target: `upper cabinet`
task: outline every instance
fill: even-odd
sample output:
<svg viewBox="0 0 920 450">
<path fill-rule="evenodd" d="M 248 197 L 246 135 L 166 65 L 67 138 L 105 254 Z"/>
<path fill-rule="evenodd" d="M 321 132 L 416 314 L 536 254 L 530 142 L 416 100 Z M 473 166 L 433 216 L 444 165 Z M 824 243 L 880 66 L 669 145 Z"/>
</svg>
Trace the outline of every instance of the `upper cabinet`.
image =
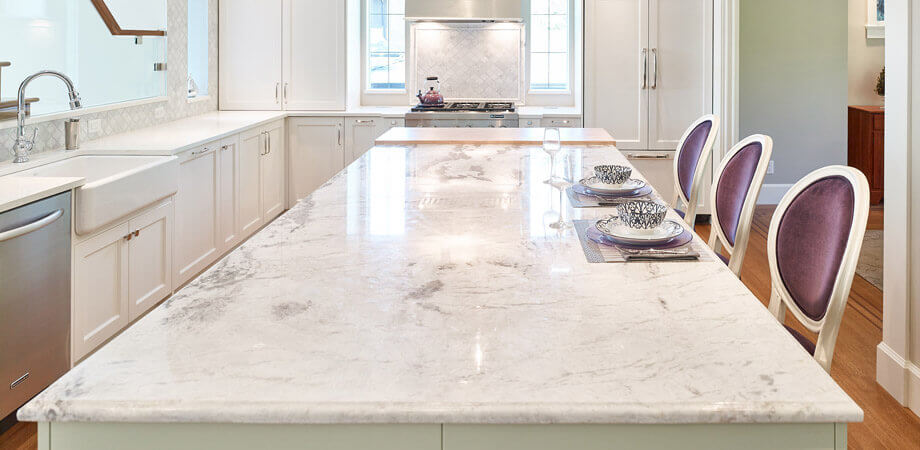
<svg viewBox="0 0 920 450">
<path fill-rule="evenodd" d="M 712 32 L 713 0 L 587 0 L 585 15 L 585 127 L 603 127 L 617 138 L 617 147 L 626 150 L 674 150 L 682 134 L 695 119 L 712 111 Z"/>
<path fill-rule="evenodd" d="M 226 110 L 345 110 L 345 59 L 345 2 L 341 0 L 221 0 L 220 5 L 220 108 Z"/>
</svg>

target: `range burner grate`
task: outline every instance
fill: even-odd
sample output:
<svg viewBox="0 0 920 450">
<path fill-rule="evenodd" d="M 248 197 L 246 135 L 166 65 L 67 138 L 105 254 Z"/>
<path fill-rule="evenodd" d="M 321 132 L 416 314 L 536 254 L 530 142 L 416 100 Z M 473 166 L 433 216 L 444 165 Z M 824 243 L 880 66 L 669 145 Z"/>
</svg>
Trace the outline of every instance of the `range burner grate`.
<svg viewBox="0 0 920 450">
<path fill-rule="evenodd" d="M 480 108 L 480 103 L 476 102 L 458 102 L 452 103 L 449 107 L 449 109 L 462 110 L 474 110 Z"/>
<path fill-rule="evenodd" d="M 513 110 L 513 103 L 509 102 L 488 102 L 484 104 L 483 108 L 489 110 Z"/>
</svg>

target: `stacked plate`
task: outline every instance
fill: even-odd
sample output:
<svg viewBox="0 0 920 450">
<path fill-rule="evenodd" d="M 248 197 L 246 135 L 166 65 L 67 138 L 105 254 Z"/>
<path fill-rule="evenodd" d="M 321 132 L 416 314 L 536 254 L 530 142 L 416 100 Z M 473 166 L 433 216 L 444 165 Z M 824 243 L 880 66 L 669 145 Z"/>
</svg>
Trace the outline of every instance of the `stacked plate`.
<svg viewBox="0 0 920 450">
<path fill-rule="evenodd" d="M 610 216 L 597 222 L 592 233 L 594 240 L 602 244 L 624 246 L 634 248 L 673 248 L 688 244 L 692 239 L 692 235 L 681 225 L 675 221 L 667 219 L 663 221 L 657 227 L 646 229 L 638 229 L 630 227 L 618 216 Z"/>
<path fill-rule="evenodd" d="M 645 196 L 651 194 L 652 190 L 650 186 L 644 181 L 636 179 L 629 179 L 621 184 L 610 184 L 602 182 L 597 176 L 581 179 L 579 182 L 572 186 L 572 190 L 577 194 L 605 199 L 626 198 L 635 198 Z"/>
</svg>

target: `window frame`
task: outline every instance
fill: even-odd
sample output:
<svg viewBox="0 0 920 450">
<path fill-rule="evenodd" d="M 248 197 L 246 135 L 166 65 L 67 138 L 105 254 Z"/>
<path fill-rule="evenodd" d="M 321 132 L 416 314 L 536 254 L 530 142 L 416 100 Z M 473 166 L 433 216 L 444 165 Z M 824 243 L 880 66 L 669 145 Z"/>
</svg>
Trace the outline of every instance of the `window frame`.
<svg viewBox="0 0 920 450">
<path fill-rule="evenodd" d="M 525 48 L 526 61 L 525 74 L 526 94 L 529 104 L 549 102 L 553 104 L 568 103 L 575 103 L 574 97 L 577 72 L 575 67 L 579 60 L 576 54 L 577 45 L 576 41 L 577 37 L 576 30 L 578 23 L 576 19 L 576 0 L 567 0 L 568 36 L 567 60 L 568 66 L 568 80 L 566 89 L 533 89 L 531 81 L 531 65 L 533 52 L 532 39 L 532 0 L 525 0 L 522 9 L 522 13 L 526 27 L 525 37 L 526 41 Z"/>
<path fill-rule="evenodd" d="M 361 75 L 360 80 L 361 86 L 362 100 L 366 100 L 370 97 L 383 99 L 387 103 L 393 103 L 394 97 L 398 97 L 403 100 L 409 91 L 408 87 L 409 81 L 408 77 L 409 57 L 409 39 L 408 26 L 404 19 L 404 41 L 405 45 L 404 52 L 404 70 L 405 76 L 403 88 L 372 88 L 369 83 L 370 74 L 369 71 L 370 56 L 368 38 L 369 17 L 370 15 L 368 4 L 368 0 L 361 0 Z"/>
</svg>

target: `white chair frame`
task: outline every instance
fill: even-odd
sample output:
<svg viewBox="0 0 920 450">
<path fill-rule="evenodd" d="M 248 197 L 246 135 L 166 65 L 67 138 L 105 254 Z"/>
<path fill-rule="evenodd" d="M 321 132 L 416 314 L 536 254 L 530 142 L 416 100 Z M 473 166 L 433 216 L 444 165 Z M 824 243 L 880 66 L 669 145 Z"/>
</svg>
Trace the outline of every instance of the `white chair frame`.
<svg viewBox="0 0 920 450">
<path fill-rule="evenodd" d="M 834 349 L 842 318 L 849 295 L 859 257 L 867 222 L 869 210 L 869 188 L 867 180 L 863 173 L 851 167 L 836 165 L 826 167 L 813 171 L 798 182 L 785 194 L 773 215 L 768 236 L 768 255 L 771 277 L 772 291 L 769 309 L 780 323 L 784 323 L 787 308 L 791 310 L 795 318 L 808 329 L 818 334 L 814 357 L 826 371 L 830 371 Z M 821 178 L 840 176 L 850 181 L 854 191 L 854 215 L 846 246 L 830 297 L 826 313 L 821 320 L 815 321 L 803 313 L 793 300 L 780 277 L 776 256 L 776 243 L 779 224 L 792 201 L 805 189 Z"/>
<path fill-rule="evenodd" d="M 673 171 L 675 190 L 671 205 L 673 209 L 679 209 L 682 202 L 686 207 L 684 219 L 686 223 L 693 227 L 695 223 L 700 193 L 703 185 L 701 181 L 709 162 L 712 150 L 720 129 L 720 120 L 717 115 L 709 114 L 699 118 L 690 125 L 679 140 L 674 158 Z M 696 127 L 706 121 L 711 121 L 712 125 L 708 136 L 705 142 L 695 169 L 689 198 L 685 196 L 680 186 L 679 169 L 680 154 L 688 137 Z"/>
<path fill-rule="evenodd" d="M 737 143 L 722 160 L 715 175 L 710 195 L 711 223 L 709 245 L 717 254 L 724 247 L 730 255 L 728 266 L 739 279 L 748 243 L 751 225 L 757 201 L 769 164 L 773 149 L 773 141 L 771 137 L 760 134 L 755 134 L 744 139 Z M 759 143 L 761 148 L 761 154 L 749 187 L 744 199 L 737 226 L 734 245 L 730 244 L 728 238 L 723 231 L 716 206 L 717 190 L 727 164 L 743 149 L 753 143 Z"/>
</svg>

